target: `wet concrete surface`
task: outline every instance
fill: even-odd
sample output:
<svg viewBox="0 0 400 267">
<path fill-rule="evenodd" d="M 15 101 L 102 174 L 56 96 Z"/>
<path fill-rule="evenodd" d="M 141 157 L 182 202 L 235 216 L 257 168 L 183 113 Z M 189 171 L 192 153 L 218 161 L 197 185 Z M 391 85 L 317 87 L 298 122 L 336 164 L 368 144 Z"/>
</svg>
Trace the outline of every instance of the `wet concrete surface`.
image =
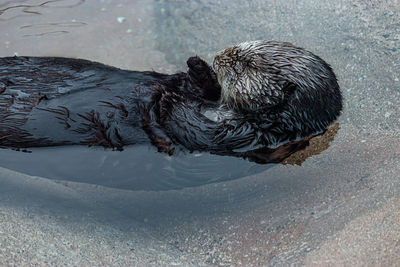
<svg viewBox="0 0 400 267">
<path fill-rule="evenodd" d="M 113 207 L 100 205 L 94 198 L 90 198 L 83 192 L 62 184 L 43 178 L 28 176 L 1 168 L 0 188 L 0 262 L 2 266 L 148 266 L 173 265 L 186 266 L 203 266 L 205 265 L 192 254 L 183 252 L 170 245 L 151 236 L 144 223 L 137 222 L 125 216 Z M 101 194 L 106 192 L 96 191 Z"/>
<path fill-rule="evenodd" d="M 276 1 L 272 2 L 254 1 L 244 7 L 242 1 L 223 1 L 219 4 L 209 1 L 111 1 L 56 1 L 46 4 L 42 1 L 16 1 L 0 4 L 0 56 L 21 55 L 81 57 L 125 68 L 144 70 L 153 69 L 164 72 L 184 70 L 186 57 L 197 54 L 210 61 L 215 52 L 231 44 L 254 39 L 272 39 L 289 41 L 313 51 L 329 62 L 337 74 L 345 97 L 345 110 L 339 122 L 341 127 L 330 148 L 299 166 L 278 165 L 258 174 L 231 181 L 180 190 L 149 192 L 115 189 L 93 185 L 34 177 L 0 168 L 0 262 L 4 264 L 73 265 L 123 265 L 233 266 L 254 265 L 364 266 L 369 265 L 395 266 L 400 264 L 400 161 L 400 86 L 399 77 L 400 41 L 398 37 L 400 6 L 398 1 Z"/>
</svg>

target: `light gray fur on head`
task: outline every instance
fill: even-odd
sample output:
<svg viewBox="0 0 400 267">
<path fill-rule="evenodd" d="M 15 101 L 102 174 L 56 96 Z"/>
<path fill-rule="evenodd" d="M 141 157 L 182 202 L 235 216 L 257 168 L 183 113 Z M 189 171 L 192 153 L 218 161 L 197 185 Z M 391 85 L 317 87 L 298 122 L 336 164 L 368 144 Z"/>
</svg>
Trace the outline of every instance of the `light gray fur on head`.
<svg viewBox="0 0 400 267">
<path fill-rule="evenodd" d="M 285 96 L 285 88 L 292 85 L 302 88 L 315 88 L 315 84 L 318 84 L 320 78 L 325 78 L 329 75 L 326 71 L 324 67 L 317 64 L 320 59 L 311 53 L 301 48 L 296 47 L 288 43 L 269 41 L 253 41 L 242 43 L 228 48 L 218 53 L 215 58 L 213 66 L 222 89 L 221 94 L 223 102 L 231 108 L 241 108 L 253 111 L 273 107 L 282 102 Z"/>
</svg>

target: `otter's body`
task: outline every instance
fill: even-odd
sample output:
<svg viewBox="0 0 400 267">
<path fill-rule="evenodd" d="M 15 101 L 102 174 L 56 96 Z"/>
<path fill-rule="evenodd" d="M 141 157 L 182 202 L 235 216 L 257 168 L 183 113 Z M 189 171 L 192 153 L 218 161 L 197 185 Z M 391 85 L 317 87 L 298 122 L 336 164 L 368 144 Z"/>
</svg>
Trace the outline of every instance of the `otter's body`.
<svg viewBox="0 0 400 267">
<path fill-rule="evenodd" d="M 140 129 L 140 116 L 139 107 L 135 104 L 140 97 L 141 104 L 145 105 L 151 102 L 151 93 L 149 89 L 152 83 L 163 78 L 150 73 L 130 72 L 83 60 L 56 58 L 15 57 L 0 59 L 0 82 L 4 85 L 5 89 L 0 96 L 0 145 L 8 147 L 21 148 L 26 147 L 49 146 L 77 144 L 102 145 L 106 147 L 120 147 L 126 144 L 142 142 L 147 138 Z"/>
<path fill-rule="evenodd" d="M 340 91 L 334 74 L 328 64 L 318 57 L 307 51 L 285 43 L 256 41 L 230 47 L 217 55 L 214 62 L 215 73 L 204 61 L 197 57 L 188 59 L 188 72 L 169 75 L 152 72 L 127 71 L 80 59 L 20 57 L 0 58 L 0 148 L 15 148 L 82 144 L 89 145 L 99 145 L 109 148 L 121 149 L 126 145 L 150 142 L 163 152 L 172 153 L 177 146 L 190 150 L 210 151 L 214 153 L 250 157 L 259 153 L 264 154 L 283 142 L 294 141 L 322 133 L 326 128 L 340 113 L 342 105 Z"/>
<path fill-rule="evenodd" d="M 173 92 L 180 95 L 188 94 L 193 104 L 197 102 L 196 93 L 189 91 L 196 88 L 185 73 L 180 73 L 173 75 L 166 75 L 154 72 L 140 72 L 123 70 L 97 63 L 79 59 L 40 57 L 11 57 L 9 58 L 0 58 L 0 86 L 3 90 L 0 95 L 0 147 L 21 148 L 47 146 L 70 145 L 99 145 L 109 148 L 122 149 L 123 146 L 140 143 L 151 142 L 158 146 L 159 150 L 169 152 L 171 141 L 163 132 L 159 122 L 159 102 L 165 92 Z"/>
</svg>

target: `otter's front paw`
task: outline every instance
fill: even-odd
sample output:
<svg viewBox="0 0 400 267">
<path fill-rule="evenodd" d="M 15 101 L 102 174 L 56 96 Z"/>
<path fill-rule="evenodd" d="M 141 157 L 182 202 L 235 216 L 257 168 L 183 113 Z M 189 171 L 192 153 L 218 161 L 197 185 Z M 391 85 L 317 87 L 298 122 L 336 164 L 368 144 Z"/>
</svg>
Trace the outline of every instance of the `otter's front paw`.
<svg viewBox="0 0 400 267">
<path fill-rule="evenodd" d="M 196 95 L 201 97 L 207 100 L 213 101 L 217 101 L 220 97 L 221 89 L 214 72 L 208 64 L 199 57 L 197 56 L 195 57 L 191 57 L 187 60 L 188 70 L 188 75 L 190 83 L 191 89 Z"/>
</svg>

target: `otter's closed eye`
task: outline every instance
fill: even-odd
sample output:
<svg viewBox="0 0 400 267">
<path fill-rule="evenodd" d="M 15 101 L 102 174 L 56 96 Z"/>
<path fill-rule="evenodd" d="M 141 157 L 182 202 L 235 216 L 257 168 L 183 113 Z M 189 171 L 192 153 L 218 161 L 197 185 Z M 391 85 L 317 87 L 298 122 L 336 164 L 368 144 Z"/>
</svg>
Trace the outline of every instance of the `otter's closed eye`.
<svg viewBox="0 0 400 267">
<path fill-rule="evenodd" d="M 244 67 L 243 62 L 238 61 L 234 66 L 234 69 L 236 73 L 242 73 L 244 71 L 245 65 Z"/>
</svg>

